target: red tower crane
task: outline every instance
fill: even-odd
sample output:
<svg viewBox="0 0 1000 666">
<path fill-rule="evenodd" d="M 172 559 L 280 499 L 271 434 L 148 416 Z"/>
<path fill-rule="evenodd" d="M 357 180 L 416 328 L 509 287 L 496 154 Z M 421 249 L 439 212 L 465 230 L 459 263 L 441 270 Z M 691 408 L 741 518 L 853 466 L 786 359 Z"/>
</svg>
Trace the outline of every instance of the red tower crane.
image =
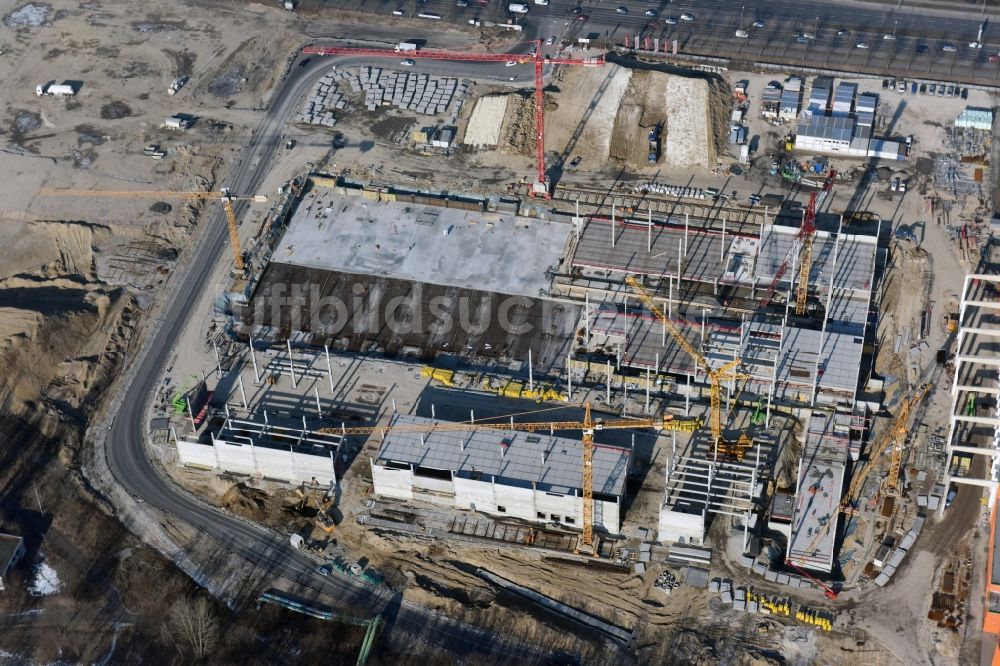
<svg viewBox="0 0 1000 666">
<path fill-rule="evenodd" d="M 551 197 L 546 174 L 544 148 L 544 94 L 543 69 L 546 64 L 561 65 L 604 66 L 604 56 L 591 58 L 551 58 L 542 54 L 542 40 L 535 40 L 533 52 L 529 54 L 464 53 L 454 51 L 427 49 L 422 50 L 400 51 L 395 50 L 347 47 L 331 47 L 311 46 L 303 49 L 304 54 L 321 56 L 338 55 L 380 57 L 401 57 L 415 59 L 490 62 L 516 62 L 520 64 L 534 63 L 535 93 L 536 160 L 536 179 L 532 188 L 532 196 Z"/>
<path fill-rule="evenodd" d="M 815 220 L 819 205 L 832 186 L 836 172 L 831 170 L 821 189 L 811 193 L 801 226 L 792 245 L 760 302 L 761 308 L 766 308 L 769 304 L 781 279 L 787 270 L 790 261 L 796 250 L 800 250 L 800 277 L 797 291 L 796 314 L 801 315 L 805 313 L 805 297 L 808 287 L 808 274 L 811 267 L 811 253 L 813 236 L 816 230 Z"/>
</svg>

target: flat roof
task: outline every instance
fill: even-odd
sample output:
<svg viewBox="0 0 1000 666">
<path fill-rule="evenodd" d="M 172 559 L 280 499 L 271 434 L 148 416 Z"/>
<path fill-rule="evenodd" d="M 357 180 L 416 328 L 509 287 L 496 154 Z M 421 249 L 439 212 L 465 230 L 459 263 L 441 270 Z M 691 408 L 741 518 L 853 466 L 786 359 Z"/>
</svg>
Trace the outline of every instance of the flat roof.
<svg viewBox="0 0 1000 666">
<path fill-rule="evenodd" d="M 818 369 L 817 385 L 821 388 L 830 390 L 852 392 L 856 391 L 863 352 L 863 335 L 833 331 L 828 328 L 825 333 L 816 330 L 793 327 L 789 327 L 785 330 L 777 374 L 778 381 L 806 385 L 811 385 Z"/>
<path fill-rule="evenodd" d="M 618 219 L 615 224 L 613 248 L 611 220 L 592 219 L 583 228 L 580 239 L 576 244 L 571 261 L 573 266 L 640 274 L 656 277 L 676 276 L 678 271 L 678 255 L 682 254 L 685 240 L 684 219 L 670 217 L 668 226 L 654 222 L 651 235 L 646 221 L 633 221 L 624 224 Z M 687 234 L 687 251 L 680 261 L 682 278 L 689 280 L 706 280 L 725 279 L 728 273 L 733 273 L 729 264 L 730 255 L 752 256 L 756 251 L 757 239 L 727 232 L 724 239 L 721 233 L 701 230 L 690 225 Z M 729 279 L 739 279 L 738 274 L 732 274 Z"/>
<path fill-rule="evenodd" d="M 832 274 L 835 289 L 848 289 L 870 294 L 874 278 L 877 240 L 874 236 L 817 231 L 814 238 L 809 281 L 810 285 L 829 286 Z M 797 228 L 780 225 L 768 225 L 763 233 L 755 273 L 758 280 L 770 282 L 796 243 Z M 782 279 L 782 284 L 797 283 L 798 270 L 792 270 L 792 262 L 797 262 L 797 257 L 793 256 Z"/>
<path fill-rule="evenodd" d="M 795 502 L 788 548 L 788 559 L 798 566 L 826 572 L 832 571 L 841 496 L 849 451 L 849 415 L 813 413 L 810 418 L 796 486 Z"/>
<path fill-rule="evenodd" d="M 538 489 L 565 494 L 576 494 L 582 490 L 582 441 L 540 433 L 486 429 L 466 431 L 396 432 L 390 429 L 379 448 L 375 462 L 395 462 L 453 472 L 457 476 L 511 485 L 535 485 Z M 593 492 L 622 497 L 631 456 L 629 449 L 595 443 L 593 457 Z M 389 425 L 432 425 L 446 422 L 404 414 L 395 414 Z"/>
<path fill-rule="evenodd" d="M 495 293 L 535 297 L 548 292 L 551 281 L 546 272 L 557 269 L 572 226 L 567 222 L 519 217 L 511 214 L 493 213 L 394 201 L 377 201 L 363 197 L 341 195 L 329 188 L 316 188 L 304 196 L 272 257 L 275 262 L 318 269 L 401 279 L 448 286 L 478 289 L 486 288 Z"/>
<path fill-rule="evenodd" d="M 854 134 L 854 119 L 844 116 L 824 115 L 814 114 L 801 120 L 797 125 L 796 134 L 800 136 L 816 137 L 836 141 L 849 142 Z"/>
</svg>

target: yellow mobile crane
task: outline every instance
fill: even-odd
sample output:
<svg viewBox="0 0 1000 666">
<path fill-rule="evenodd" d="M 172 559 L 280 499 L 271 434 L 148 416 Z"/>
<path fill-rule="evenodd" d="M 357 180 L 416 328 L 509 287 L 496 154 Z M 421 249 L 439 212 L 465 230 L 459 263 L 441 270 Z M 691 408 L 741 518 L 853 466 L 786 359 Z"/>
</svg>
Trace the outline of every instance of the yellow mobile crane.
<svg viewBox="0 0 1000 666">
<path fill-rule="evenodd" d="M 704 425 L 703 419 L 677 419 L 671 413 L 657 418 L 618 419 L 609 421 L 592 420 L 590 402 L 584 404 L 584 421 L 557 421 L 522 423 L 476 421 L 428 424 L 410 424 L 381 427 L 354 427 L 324 428 L 316 431 L 322 433 L 348 435 L 370 435 L 377 432 L 388 433 L 418 433 L 468 431 L 482 429 L 502 431 L 525 431 L 529 432 L 546 431 L 553 432 L 563 430 L 582 431 L 583 453 L 583 523 L 579 550 L 593 552 L 593 434 L 597 430 L 648 428 L 671 431 L 694 431 Z"/>
<path fill-rule="evenodd" d="M 41 188 L 38 193 L 45 196 L 106 197 L 110 198 L 165 199 L 192 201 L 219 199 L 223 202 L 234 259 L 235 268 L 239 271 L 243 271 L 244 265 L 241 246 L 238 235 L 238 226 L 232 203 L 234 201 L 250 201 L 258 203 L 267 202 L 267 195 L 257 195 L 246 197 L 233 196 L 227 187 L 216 192 L 132 191 L 108 191 Z"/>
<path fill-rule="evenodd" d="M 721 385 L 723 381 L 749 379 L 748 375 L 733 371 L 742 363 L 742 359 L 735 359 L 716 369 L 711 369 L 707 360 L 686 338 L 683 334 L 669 319 L 649 292 L 632 276 L 626 276 L 625 281 L 639 297 L 650 312 L 658 319 L 678 345 L 704 369 L 710 385 L 710 412 L 709 419 L 713 445 L 716 453 L 723 455 L 731 455 L 742 461 L 745 450 L 751 447 L 753 442 L 743 432 L 735 443 L 726 441 L 722 434 L 721 397 Z"/>
</svg>

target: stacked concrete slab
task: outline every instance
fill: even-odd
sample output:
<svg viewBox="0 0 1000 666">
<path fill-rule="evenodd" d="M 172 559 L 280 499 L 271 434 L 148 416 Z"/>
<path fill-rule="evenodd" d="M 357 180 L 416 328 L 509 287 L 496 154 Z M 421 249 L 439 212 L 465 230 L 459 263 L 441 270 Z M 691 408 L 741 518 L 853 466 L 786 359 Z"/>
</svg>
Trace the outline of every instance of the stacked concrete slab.
<svg viewBox="0 0 1000 666">
<path fill-rule="evenodd" d="M 332 127 L 336 124 L 335 111 L 344 109 L 346 105 L 343 95 L 338 89 L 338 82 L 345 77 L 345 73 L 340 70 L 333 69 L 316 82 L 295 118 L 296 122 Z"/>
<path fill-rule="evenodd" d="M 375 67 L 363 67 L 356 70 L 332 69 L 316 83 L 295 118 L 296 122 L 332 126 L 336 123 L 334 112 L 346 109 L 347 101 L 339 86 L 346 86 L 354 93 L 364 93 L 364 107 L 370 111 L 386 105 L 427 115 L 434 115 L 446 112 L 451 105 L 449 124 L 456 125 L 462 101 L 468 90 L 469 84 L 453 78 L 412 72 L 403 72 Z"/>
<path fill-rule="evenodd" d="M 454 78 L 412 72 L 384 71 L 380 68 L 363 67 L 360 71 L 359 80 L 360 88 L 365 94 L 365 102 L 367 110 L 373 110 L 380 105 L 389 105 L 427 115 L 434 115 L 446 112 L 459 88 L 459 81 Z M 468 88 L 467 84 L 462 84 L 459 97 L 465 94 Z M 452 115 L 457 119 L 457 111 Z"/>
</svg>

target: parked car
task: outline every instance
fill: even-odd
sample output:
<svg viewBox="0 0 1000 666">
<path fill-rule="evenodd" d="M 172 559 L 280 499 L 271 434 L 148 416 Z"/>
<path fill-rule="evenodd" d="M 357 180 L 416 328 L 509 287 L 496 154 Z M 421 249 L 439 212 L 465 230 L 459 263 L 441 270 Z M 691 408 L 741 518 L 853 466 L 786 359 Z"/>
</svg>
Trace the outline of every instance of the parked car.
<svg viewBox="0 0 1000 666">
<path fill-rule="evenodd" d="M 936 84 L 932 83 L 930 84 L 929 85 L 929 94 L 933 96 L 936 92 L 936 88 L 937 88 Z"/>
<path fill-rule="evenodd" d="M 848 36 L 850 33 L 850 31 L 842 28 L 837 31 L 837 36 Z"/>
<path fill-rule="evenodd" d="M 870 47 L 869 43 L 865 41 L 860 41 L 856 43 L 856 48 L 859 49 L 869 49 Z"/>
<path fill-rule="evenodd" d="M 923 95 L 927 93 L 927 84 L 921 84 L 919 88 L 919 91 L 921 95 Z"/>
<path fill-rule="evenodd" d="M 415 65 L 415 61 L 411 59 L 405 59 L 400 62 L 400 66 L 410 67 Z"/>
<path fill-rule="evenodd" d="M 670 25 L 675 25 L 679 22 L 676 18 L 670 17 L 668 17 L 664 19 L 665 24 Z"/>
<path fill-rule="evenodd" d="M 645 11 L 645 16 L 654 18 L 658 16 L 658 11 L 655 9 L 650 8 Z"/>
<path fill-rule="evenodd" d="M 954 45 L 949 43 L 946 43 L 942 45 L 941 50 L 945 52 L 955 52 L 958 50 L 957 49 Z"/>
<path fill-rule="evenodd" d="M 508 67 L 512 67 L 517 66 L 518 62 L 511 60 L 505 62 L 505 66 Z"/>
<path fill-rule="evenodd" d="M 946 91 L 946 87 L 945 84 L 941 83 L 939 84 L 938 85 L 938 95 L 939 97 L 944 96 Z"/>
<path fill-rule="evenodd" d="M 883 90 L 884 90 L 888 89 L 889 85 L 889 80 L 887 79 L 883 79 L 882 82 L 882 86 Z"/>
<path fill-rule="evenodd" d="M 912 82 L 911 85 L 911 91 L 910 89 L 911 94 L 916 94 L 918 89 L 918 85 L 916 82 Z"/>
<path fill-rule="evenodd" d="M 919 56 L 927 54 L 929 51 L 929 47 L 926 45 L 921 44 L 920 46 L 919 44 L 916 50 L 916 54 Z"/>
<path fill-rule="evenodd" d="M 627 15 L 629 11 L 627 7 L 623 6 L 619 6 L 615 11 L 619 14 Z"/>
<path fill-rule="evenodd" d="M 906 88 L 906 81 L 904 80 L 899 80 L 897 84 L 897 91 L 900 92 L 905 92 Z"/>
<path fill-rule="evenodd" d="M 966 100 L 968 97 L 968 88 L 963 88 L 960 95 L 961 99 Z"/>
<path fill-rule="evenodd" d="M 695 20 L 695 16 L 689 13 L 682 13 L 680 17 L 681 21 L 692 22 Z"/>
<path fill-rule="evenodd" d="M 990 54 L 987 59 L 989 63 L 995 63 L 1000 62 L 1000 55 L 996 54 Z"/>
<path fill-rule="evenodd" d="M 754 28 L 762 28 L 766 27 L 764 22 L 760 20 L 756 20 L 752 24 Z"/>
</svg>

